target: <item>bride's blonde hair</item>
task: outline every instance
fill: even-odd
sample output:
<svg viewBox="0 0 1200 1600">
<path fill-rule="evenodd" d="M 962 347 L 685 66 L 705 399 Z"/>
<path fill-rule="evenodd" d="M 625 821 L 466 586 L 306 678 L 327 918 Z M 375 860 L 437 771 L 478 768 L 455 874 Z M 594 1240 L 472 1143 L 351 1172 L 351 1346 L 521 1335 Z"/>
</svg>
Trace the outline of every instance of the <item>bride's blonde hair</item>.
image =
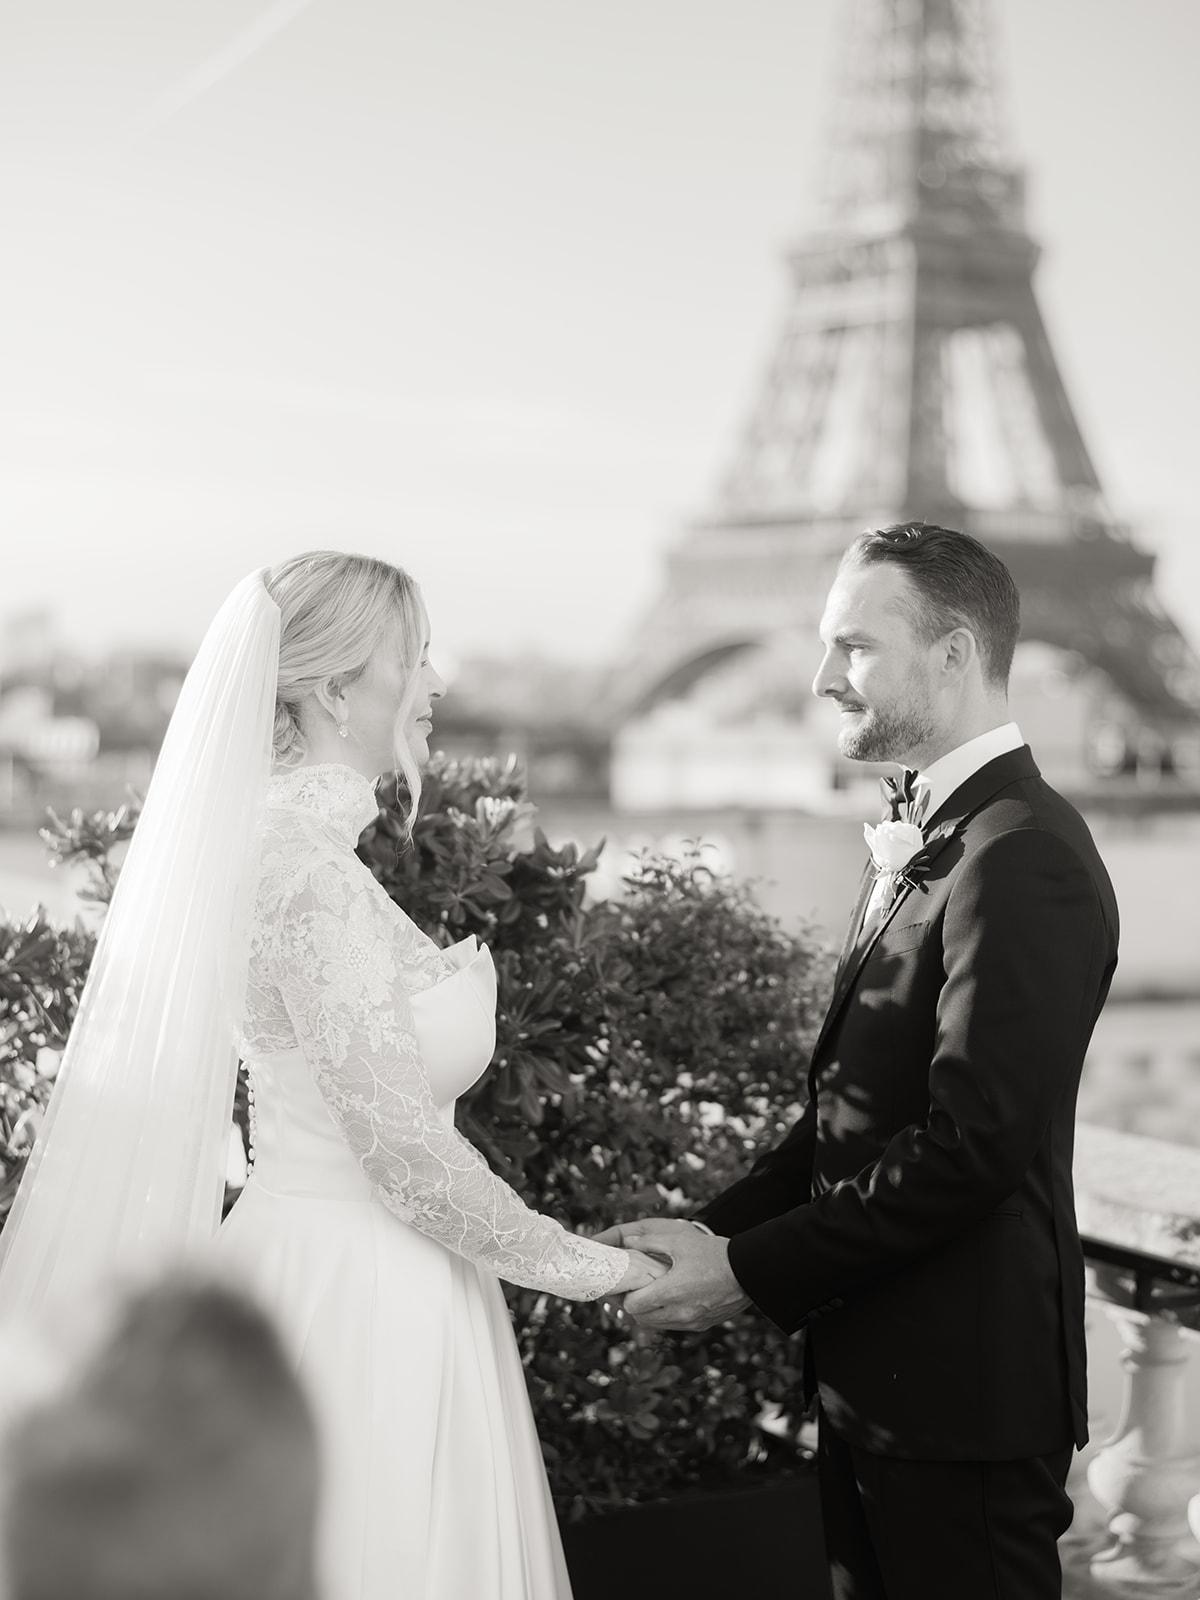
<svg viewBox="0 0 1200 1600">
<path fill-rule="evenodd" d="M 275 764 L 285 767 L 297 764 L 307 751 L 299 711 L 304 699 L 332 680 L 343 685 L 358 680 L 374 653 L 390 636 L 397 639 L 409 680 L 397 719 L 394 752 L 396 767 L 409 792 L 408 825 L 414 820 L 421 789 L 420 772 L 404 738 L 403 724 L 415 698 L 424 641 L 425 615 L 418 588 L 407 572 L 376 558 L 333 551 L 315 551 L 296 556 L 268 570 L 263 581 L 281 613 L 278 680 L 273 738 Z"/>
</svg>

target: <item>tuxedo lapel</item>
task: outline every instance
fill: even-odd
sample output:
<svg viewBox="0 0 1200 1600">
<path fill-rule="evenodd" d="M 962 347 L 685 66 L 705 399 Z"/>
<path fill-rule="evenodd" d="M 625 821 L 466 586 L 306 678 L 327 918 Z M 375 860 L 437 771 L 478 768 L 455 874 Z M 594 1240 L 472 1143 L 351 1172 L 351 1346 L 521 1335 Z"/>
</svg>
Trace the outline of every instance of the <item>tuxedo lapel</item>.
<svg viewBox="0 0 1200 1600">
<path fill-rule="evenodd" d="M 899 891 L 864 936 L 853 943 L 848 954 L 839 967 L 832 999 L 814 1053 L 815 1058 L 828 1030 L 840 1012 L 852 989 L 862 967 L 880 937 L 912 890 L 911 885 L 903 885 Z M 928 858 L 932 862 L 950 840 L 940 842 Z"/>
<path fill-rule="evenodd" d="M 854 909 L 848 925 L 838 962 L 835 986 L 840 983 L 842 975 L 851 957 L 859 938 L 863 918 L 875 881 L 875 872 L 869 859 L 864 868 Z"/>
<path fill-rule="evenodd" d="M 930 830 L 946 822 L 957 824 L 966 820 L 1002 789 L 1015 782 L 1040 777 L 1040 772 L 1027 744 L 1001 755 L 984 765 L 947 797 L 937 811 L 926 820 L 924 828 Z"/>
<path fill-rule="evenodd" d="M 1028 746 L 1023 746 L 989 762 L 952 793 L 925 826 L 926 832 L 947 825 L 947 833 L 930 847 L 926 860 L 930 867 L 974 813 L 989 801 L 999 790 L 1016 781 L 1040 775 Z M 840 960 L 833 993 L 812 1057 L 814 1064 L 829 1031 L 846 1001 L 865 961 L 901 906 L 914 891 L 911 885 L 903 885 L 864 939 L 856 938 L 862 911 L 869 896 L 873 875 L 868 868 Z"/>
</svg>

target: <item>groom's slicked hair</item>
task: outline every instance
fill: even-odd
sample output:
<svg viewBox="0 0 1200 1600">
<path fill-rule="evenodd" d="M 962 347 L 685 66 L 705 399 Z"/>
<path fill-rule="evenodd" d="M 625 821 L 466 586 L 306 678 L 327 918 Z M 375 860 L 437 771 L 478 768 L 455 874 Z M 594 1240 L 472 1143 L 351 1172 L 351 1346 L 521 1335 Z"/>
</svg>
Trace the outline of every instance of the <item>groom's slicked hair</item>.
<svg viewBox="0 0 1200 1600">
<path fill-rule="evenodd" d="M 931 643 L 959 627 L 967 628 L 976 639 L 985 681 L 997 687 L 1006 687 L 1020 630 L 1020 596 L 1007 565 L 973 536 L 918 520 L 866 531 L 854 540 L 843 559 L 844 564 L 893 564 L 908 577 L 913 601 L 906 609 L 919 636 Z"/>
</svg>

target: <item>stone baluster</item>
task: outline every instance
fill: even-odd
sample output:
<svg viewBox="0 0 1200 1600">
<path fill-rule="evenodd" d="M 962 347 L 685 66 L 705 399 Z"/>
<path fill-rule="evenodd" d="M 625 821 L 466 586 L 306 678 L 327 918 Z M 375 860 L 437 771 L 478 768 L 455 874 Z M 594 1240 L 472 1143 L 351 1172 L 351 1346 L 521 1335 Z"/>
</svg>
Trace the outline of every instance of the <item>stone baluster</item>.
<svg viewBox="0 0 1200 1600">
<path fill-rule="evenodd" d="M 1126 1375 L 1122 1414 L 1115 1436 L 1099 1448 L 1086 1471 L 1089 1488 L 1107 1512 L 1111 1544 L 1091 1556 L 1090 1573 L 1100 1591 L 1167 1597 L 1200 1597 L 1200 1547 L 1189 1538 L 1188 1506 L 1200 1482 L 1200 1457 L 1188 1449 L 1184 1433 L 1183 1382 L 1190 1351 L 1181 1329 L 1169 1316 L 1140 1311 L 1127 1306 L 1111 1305 L 1105 1309 L 1117 1325 L 1124 1343 L 1122 1362 Z"/>
<path fill-rule="evenodd" d="M 1200 1319 L 1200 1150 L 1083 1124 L 1077 1130 L 1075 1173 L 1077 1209 L 1089 1265 L 1091 1308 L 1101 1308 L 1120 1337 L 1123 1390 L 1115 1433 L 1095 1448 L 1086 1470 L 1088 1493 L 1078 1537 L 1063 1548 L 1070 1595 L 1200 1600 L 1200 1442 L 1189 1436 L 1189 1413 L 1194 1414 L 1197 1373 L 1188 1368 Z M 1189 1502 L 1195 1509 L 1192 1524 L 1198 1538 L 1189 1536 Z M 1102 1512 L 1102 1525 L 1097 1531 L 1094 1500 Z"/>
<path fill-rule="evenodd" d="M 1120 1408 L 1108 1378 L 1113 1359 L 1109 1347 L 1114 1335 L 1101 1303 L 1090 1288 L 1086 1312 L 1086 1324 L 1089 1370 L 1089 1442 L 1073 1456 L 1065 1489 L 1073 1502 L 1073 1520 L 1058 1544 L 1064 1573 L 1064 1596 L 1077 1600 L 1090 1590 L 1090 1562 L 1092 1555 L 1109 1545 L 1108 1513 L 1088 1486 L 1088 1469 L 1104 1441 L 1115 1434 Z"/>
</svg>

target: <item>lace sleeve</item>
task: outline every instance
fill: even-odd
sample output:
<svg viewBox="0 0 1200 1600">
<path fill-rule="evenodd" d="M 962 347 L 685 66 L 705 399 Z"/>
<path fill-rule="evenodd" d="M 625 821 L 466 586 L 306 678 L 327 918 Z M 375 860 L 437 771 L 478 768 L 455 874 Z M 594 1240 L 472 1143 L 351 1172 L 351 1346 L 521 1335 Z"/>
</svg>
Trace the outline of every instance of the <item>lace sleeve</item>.
<svg viewBox="0 0 1200 1600">
<path fill-rule="evenodd" d="M 627 1253 L 574 1234 L 550 1218 L 533 1211 L 490 1168 L 469 1141 L 439 1120 L 413 1028 L 404 972 L 431 952 L 414 927 L 408 950 L 390 905 L 370 881 L 355 882 L 356 861 L 322 860 L 275 907 L 262 933 L 269 974 L 281 993 L 298 1040 L 326 1102 L 380 1199 L 396 1216 L 452 1250 L 516 1284 L 579 1300 L 595 1299 L 611 1291 L 628 1269 Z"/>
</svg>

